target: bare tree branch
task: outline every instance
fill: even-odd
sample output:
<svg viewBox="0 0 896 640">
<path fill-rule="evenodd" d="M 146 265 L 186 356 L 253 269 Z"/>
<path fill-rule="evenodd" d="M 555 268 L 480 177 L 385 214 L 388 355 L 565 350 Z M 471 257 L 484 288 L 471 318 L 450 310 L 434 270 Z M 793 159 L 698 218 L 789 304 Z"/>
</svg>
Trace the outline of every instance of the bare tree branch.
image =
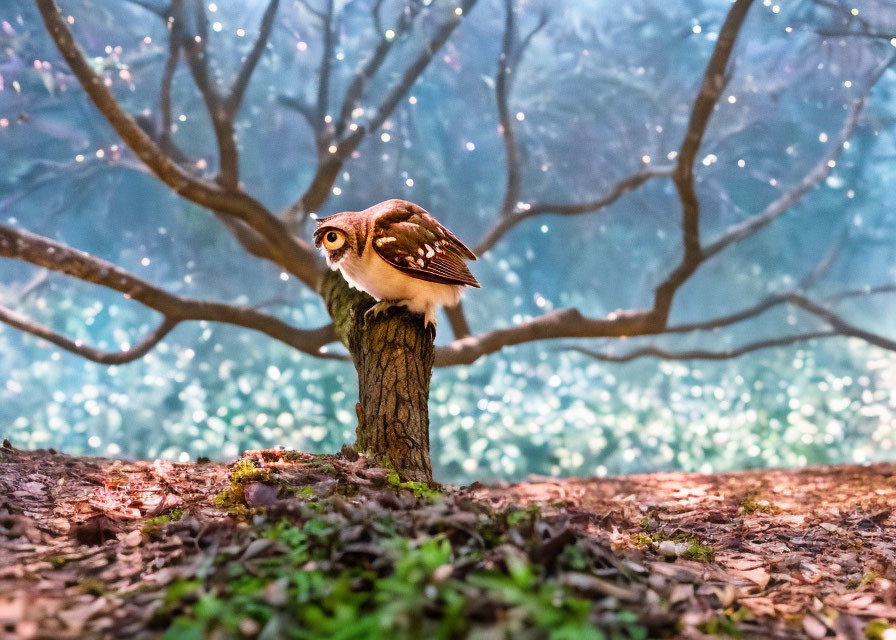
<svg viewBox="0 0 896 640">
<path fill-rule="evenodd" d="M 262 18 L 259 28 L 259 33 L 253 47 L 243 62 L 238 74 L 232 85 L 227 97 L 224 101 L 224 108 L 231 119 L 236 115 L 252 75 L 266 47 L 273 28 L 274 21 L 279 5 L 279 0 L 270 0 Z"/>
<path fill-rule="evenodd" d="M 314 110 L 302 100 L 298 98 L 284 95 L 278 96 L 278 102 L 287 107 L 301 114 L 313 131 L 315 128 L 315 117 Z"/>
<path fill-rule="evenodd" d="M 789 302 L 822 319 L 835 330 L 842 335 L 859 338 L 871 344 L 890 351 L 896 351 L 896 342 L 884 337 L 862 329 L 848 322 L 829 309 L 801 295 L 794 295 L 790 297 Z"/>
<path fill-rule="evenodd" d="M 45 269 L 40 269 L 29 282 L 26 283 L 18 292 L 18 302 L 24 301 L 24 300 L 33 293 L 48 283 L 49 275 L 49 271 Z"/>
<path fill-rule="evenodd" d="M 173 79 L 178 65 L 181 45 L 181 39 L 175 36 L 174 30 L 180 28 L 172 22 L 168 24 L 171 30 L 169 34 L 168 53 L 164 68 L 160 88 L 160 96 L 159 101 L 161 129 L 159 133 L 159 144 L 162 150 L 171 155 L 173 124 L 172 102 L 171 98 Z"/>
<path fill-rule="evenodd" d="M 854 133 L 859 117 L 866 100 L 865 96 L 851 103 L 846 119 L 836 140 L 826 153 L 796 185 L 767 206 L 763 211 L 726 230 L 723 234 L 705 247 L 703 251 L 704 259 L 709 259 L 728 246 L 756 233 L 779 217 L 828 176 L 842 150 L 844 144 Z"/>
<path fill-rule="evenodd" d="M 606 362 L 621 363 L 628 362 L 645 357 L 652 357 L 668 360 L 718 360 L 733 359 L 758 350 L 791 345 L 796 343 L 825 338 L 837 337 L 842 335 L 834 331 L 818 331 L 807 333 L 784 336 L 751 342 L 733 348 L 716 351 L 700 349 L 676 351 L 650 346 L 635 349 L 623 354 L 616 354 L 592 350 L 580 347 L 570 347 L 568 350 L 577 352 L 594 359 Z"/>
<path fill-rule="evenodd" d="M 286 227 L 259 202 L 245 193 L 226 189 L 217 184 L 194 177 L 167 156 L 118 104 L 111 92 L 96 74 L 73 39 L 67 23 L 53 0 L 35 0 L 48 31 L 60 52 L 89 97 L 123 140 L 160 180 L 166 183 L 177 193 L 201 206 L 240 219 L 261 236 L 265 245 L 264 257 L 277 263 L 316 291 L 325 266 L 308 244 L 290 234 Z"/>
<path fill-rule="evenodd" d="M 36 336 L 87 359 L 104 365 L 118 365 L 128 363 L 143 357 L 169 334 L 172 329 L 178 324 L 177 320 L 164 318 L 158 327 L 137 344 L 118 352 L 112 352 L 102 351 L 88 346 L 77 340 L 73 341 L 40 324 L 36 323 L 13 311 L 0 305 L 0 322 Z"/>
<path fill-rule="evenodd" d="M 323 47 L 319 72 L 318 90 L 316 103 L 315 130 L 322 133 L 325 128 L 325 120 L 329 106 L 329 89 L 334 43 L 333 16 L 334 10 L 334 0 L 326 0 L 327 8 L 322 18 L 324 34 L 323 39 Z"/>
<path fill-rule="evenodd" d="M 345 160 L 350 157 L 367 135 L 376 131 L 392 113 L 428 65 L 434 56 L 444 45 L 462 20 L 462 16 L 467 15 L 478 0 L 461 0 L 458 13 L 453 13 L 448 16 L 434 35 L 424 44 L 417 56 L 405 69 L 399 78 L 385 94 L 378 106 L 372 108 L 367 123 L 347 132 L 331 145 L 336 149 L 320 161 L 315 175 L 302 196 L 284 211 L 281 217 L 293 224 L 301 223 L 308 214 L 315 211 L 327 198 Z"/>
<path fill-rule="evenodd" d="M 511 69 L 509 65 L 516 36 L 514 0 L 504 0 L 505 22 L 502 44 L 495 80 L 495 90 L 500 130 L 504 146 L 507 171 L 505 193 L 499 214 L 502 219 L 512 215 L 518 202 L 522 183 L 521 167 L 508 102 Z"/>
<path fill-rule="evenodd" d="M 837 304 L 845 300 L 859 297 L 863 297 L 875 295 L 883 293 L 892 293 L 896 292 L 896 283 L 888 284 L 845 291 L 833 294 L 824 298 L 824 301 L 830 304 Z"/>
<path fill-rule="evenodd" d="M 678 289 L 696 270 L 703 259 L 701 247 L 699 226 L 700 208 L 694 184 L 694 164 L 711 115 L 726 83 L 726 70 L 736 40 L 753 0 L 735 0 L 719 32 L 718 38 L 704 74 L 699 93 L 693 106 L 685 135 L 678 153 L 676 167 L 672 177 L 677 190 L 682 210 L 682 236 L 683 254 L 679 264 L 655 290 L 654 309 L 661 323 L 665 324 L 673 298 Z"/>
<path fill-rule="evenodd" d="M 493 330 L 477 336 L 472 336 L 457 340 L 448 345 L 436 348 L 435 366 L 439 367 L 471 364 L 480 358 L 498 351 L 505 347 L 534 341 L 563 338 L 616 337 L 653 334 L 661 331 L 652 322 L 651 312 L 647 310 L 628 310 L 611 313 L 605 318 L 586 318 L 576 309 L 569 308 L 554 311 L 514 326 Z"/>
<path fill-rule="evenodd" d="M 312 6 L 308 0 L 299 0 L 299 4 L 303 7 L 310 13 L 316 17 L 321 20 L 325 20 L 326 16 L 324 12 L 319 10 Z"/>
<path fill-rule="evenodd" d="M 797 286 L 797 290 L 805 291 L 811 288 L 825 276 L 837 259 L 842 248 L 847 235 L 847 227 L 843 225 L 823 257 L 815 267 L 807 274 L 802 278 Z"/>
<path fill-rule="evenodd" d="M 471 332 L 463 309 L 462 302 L 458 302 L 457 306 L 450 306 L 443 307 L 451 325 L 453 334 L 455 339 L 461 339 L 470 336 Z"/>
<path fill-rule="evenodd" d="M 518 224 L 526 220 L 548 214 L 572 216 L 595 212 L 612 204 L 623 195 L 639 187 L 652 178 L 671 175 L 671 168 L 655 167 L 634 174 L 618 182 L 604 195 L 592 201 L 576 204 L 537 203 L 522 211 L 506 217 L 499 218 L 483 235 L 477 243 L 473 251 L 477 255 L 482 255 L 494 247 L 501 238 L 510 230 Z"/>
<path fill-rule="evenodd" d="M 212 75 L 209 65 L 208 42 L 209 38 L 207 17 L 203 0 L 174 0 L 169 20 L 172 25 L 171 37 L 180 37 L 187 62 L 195 83 L 205 103 L 218 147 L 219 170 L 216 181 L 229 190 L 234 191 L 238 189 L 239 179 L 239 160 L 233 121 L 224 104 L 224 100 Z M 188 29 L 188 25 L 196 30 Z"/>
<path fill-rule="evenodd" d="M 345 92 L 341 109 L 335 125 L 335 136 L 342 137 L 352 117 L 352 113 L 358 105 L 369 80 L 377 73 L 394 44 L 400 40 L 408 31 L 413 24 L 421 6 L 415 2 L 406 4 L 400 14 L 398 22 L 391 38 L 386 36 L 378 17 L 379 1 L 373 9 L 378 34 L 380 39 L 375 49 L 368 59 L 361 64 L 354 75 Z"/>
<path fill-rule="evenodd" d="M 42 236 L 0 224 L 0 256 L 25 262 L 114 290 L 160 313 L 175 324 L 184 321 L 204 320 L 235 325 L 261 332 L 306 353 L 320 357 L 332 357 L 320 351 L 322 347 L 337 339 L 332 324 L 309 331 L 295 328 L 276 318 L 245 307 L 179 297 L 169 293 L 109 262 Z M 48 339 L 47 330 L 13 315 L 17 327 Z M 50 341 L 64 347 L 62 337 Z"/>
</svg>

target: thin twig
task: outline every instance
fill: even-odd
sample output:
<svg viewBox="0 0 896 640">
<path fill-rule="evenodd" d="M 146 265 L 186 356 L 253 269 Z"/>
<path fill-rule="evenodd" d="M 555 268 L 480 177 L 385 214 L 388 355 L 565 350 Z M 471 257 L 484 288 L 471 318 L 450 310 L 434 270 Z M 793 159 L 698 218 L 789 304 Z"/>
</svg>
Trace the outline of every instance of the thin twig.
<svg viewBox="0 0 896 640">
<path fill-rule="evenodd" d="M 574 351 L 600 361 L 618 363 L 629 362 L 640 358 L 651 357 L 668 360 L 718 360 L 733 359 L 754 351 L 790 345 L 811 340 L 843 336 L 835 331 L 817 331 L 807 333 L 784 336 L 751 342 L 733 348 L 717 351 L 701 349 L 678 351 L 670 350 L 652 346 L 643 347 L 621 354 L 601 352 L 581 347 L 570 347 L 566 350 Z"/>
<path fill-rule="evenodd" d="M 259 33 L 253 47 L 242 64 L 238 74 L 232 85 L 227 97 L 224 102 L 224 108 L 231 120 L 238 111 L 246 89 L 258 63 L 266 47 L 272 31 L 275 17 L 279 6 L 279 0 L 270 0 L 262 18 L 259 28 Z"/>
<path fill-rule="evenodd" d="M 557 215 L 572 216 L 595 212 L 605 208 L 612 204 L 623 195 L 639 187 L 653 177 L 663 177 L 671 175 L 671 168 L 655 167 L 634 174 L 619 181 L 605 194 L 597 199 L 581 203 L 564 204 L 556 203 L 537 203 L 510 216 L 500 218 L 487 230 L 476 244 L 473 251 L 477 255 L 482 255 L 494 247 L 501 238 L 515 226 L 527 220 L 544 215 Z"/>
</svg>

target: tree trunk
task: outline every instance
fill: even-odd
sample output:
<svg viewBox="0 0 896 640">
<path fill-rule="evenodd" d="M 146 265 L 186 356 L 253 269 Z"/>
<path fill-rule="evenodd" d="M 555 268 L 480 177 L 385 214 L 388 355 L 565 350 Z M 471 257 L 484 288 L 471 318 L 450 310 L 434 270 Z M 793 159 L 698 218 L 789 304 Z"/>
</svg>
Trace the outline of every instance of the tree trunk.
<svg viewBox="0 0 896 640">
<path fill-rule="evenodd" d="M 350 288 L 338 273 L 331 272 L 323 279 L 322 292 L 338 334 L 351 353 L 359 378 L 358 422 L 356 448 L 381 463 L 389 461 L 402 479 L 429 483 L 433 482 L 429 448 L 428 395 L 434 356 L 433 333 L 424 327 L 422 317 L 399 309 L 392 310 L 376 318 L 365 318 L 364 313 L 375 302 L 370 296 Z"/>
</svg>

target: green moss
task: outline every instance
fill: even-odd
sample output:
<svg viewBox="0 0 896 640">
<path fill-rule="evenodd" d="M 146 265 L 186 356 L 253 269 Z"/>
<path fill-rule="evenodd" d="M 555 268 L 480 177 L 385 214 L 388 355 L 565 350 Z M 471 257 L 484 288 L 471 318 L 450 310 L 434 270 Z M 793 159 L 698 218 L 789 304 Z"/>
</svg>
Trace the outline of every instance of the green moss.
<svg viewBox="0 0 896 640">
<path fill-rule="evenodd" d="M 58 555 L 54 555 L 46 558 L 46 561 L 50 563 L 56 569 L 64 567 L 70 560 L 66 556 Z"/>
<path fill-rule="evenodd" d="M 230 473 L 230 479 L 232 483 L 237 483 L 244 484 L 250 482 L 269 482 L 273 480 L 271 470 L 267 468 L 258 468 L 256 460 L 249 458 L 243 458 L 235 463 Z"/>
<path fill-rule="evenodd" d="M 397 472 L 392 468 L 387 475 L 387 481 L 388 485 L 396 489 L 410 491 L 417 497 L 422 499 L 435 500 L 442 497 L 442 493 L 421 482 L 411 481 L 402 482 Z"/>
<path fill-rule="evenodd" d="M 693 539 L 690 546 L 685 553 L 683 557 L 690 560 L 695 560 L 703 562 L 710 562 L 714 557 L 714 550 L 711 546 L 703 544 Z"/>
<path fill-rule="evenodd" d="M 236 483 L 228 486 L 221 492 L 214 497 L 213 504 L 217 507 L 225 510 L 238 519 L 247 519 L 251 516 L 252 512 L 250 508 L 246 506 L 243 497 L 243 489 L 241 484 Z"/>
<path fill-rule="evenodd" d="M 764 500 L 760 501 L 755 501 L 750 499 L 746 499 L 740 504 L 744 514 L 752 514 L 757 513 L 773 514 L 777 513 L 781 510 L 770 502 Z"/>
<path fill-rule="evenodd" d="M 86 577 L 80 579 L 78 582 L 78 586 L 86 592 L 95 596 L 100 596 L 109 593 L 109 590 L 106 584 L 102 581 L 95 578 Z"/>
<path fill-rule="evenodd" d="M 229 478 L 230 484 L 213 498 L 213 504 L 217 507 L 227 510 L 230 514 L 239 519 L 246 519 L 252 515 L 253 511 L 245 503 L 243 495 L 243 488 L 245 484 L 252 482 L 272 483 L 278 481 L 271 469 L 258 467 L 255 458 L 244 458 L 237 461 L 232 467 Z"/>
<path fill-rule="evenodd" d="M 714 558 L 714 550 L 712 546 L 703 543 L 693 536 L 685 534 L 672 535 L 661 532 L 654 532 L 650 533 L 640 533 L 633 535 L 630 541 L 631 546 L 639 548 L 648 548 L 657 552 L 660 543 L 667 541 L 671 541 L 677 543 L 688 543 L 688 546 L 680 556 L 685 559 L 707 562 Z"/>
<path fill-rule="evenodd" d="M 860 580 L 852 580 L 847 583 L 847 588 L 854 589 L 874 583 L 879 578 L 883 575 L 877 571 L 870 571 L 865 573 Z"/>
<path fill-rule="evenodd" d="M 168 523 L 180 520 L 183 516 L 183 510 L 179 508 L 174 508 L 166 514 L 144 520 L 141 530 L 143 534 L 149 537 L 153 537 Z"/>
<path fill-rule="evenodd" d="M 867 624 L 864 631 L 865 635 L 868 640 L 883 640 L 885 632 L 896 627 L 890 624 L 886 619 L 881 618 L 873 620 Z"/>
<path fill-rule="evenodd" d="M 738 623 L 754 619 L 752 612 L 744 607 L 734 610 L 727 610 L 723 613 L 713 617 L 698 625 L 698 629 L 704 633 L 713 637 L 722 636 L 737 638 L 743 637 L 743 633 L 739 630 Z"/>
</svg>

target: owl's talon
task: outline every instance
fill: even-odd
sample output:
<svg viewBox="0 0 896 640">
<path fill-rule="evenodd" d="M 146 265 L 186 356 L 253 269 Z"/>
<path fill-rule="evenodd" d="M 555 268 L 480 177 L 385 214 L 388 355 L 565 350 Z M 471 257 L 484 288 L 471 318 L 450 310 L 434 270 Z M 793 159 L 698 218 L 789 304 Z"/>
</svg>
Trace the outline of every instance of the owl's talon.
<svg viewBox="0 0 896 640">
<path fill-rule="evenodd" d="M 397 306 L 402 306 L 401 303 L 397 303 L 393 301 L 380 301 L 369 308 L 364 314 L 365 320 L 369 320 L 371 317 L 375 318 L 389 310 L 391 308 Z"/>
</svg>

